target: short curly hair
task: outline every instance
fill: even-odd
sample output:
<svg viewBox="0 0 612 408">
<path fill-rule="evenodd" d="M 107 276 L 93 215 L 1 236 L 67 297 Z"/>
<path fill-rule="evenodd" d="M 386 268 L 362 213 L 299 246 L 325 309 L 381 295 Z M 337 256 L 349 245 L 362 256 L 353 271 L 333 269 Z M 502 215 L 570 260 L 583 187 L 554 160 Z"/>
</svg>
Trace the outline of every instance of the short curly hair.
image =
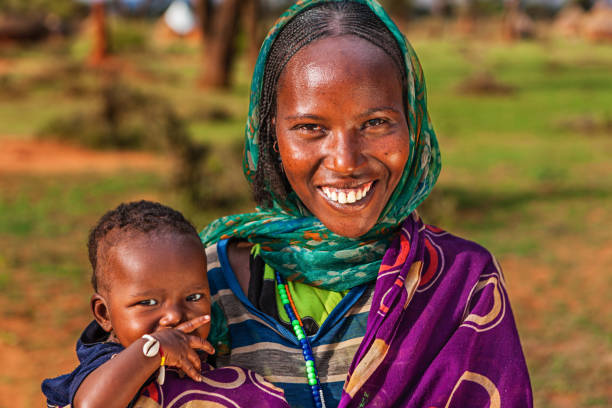
<svg viewBox="0 0 612 408">
<path fill-rule="evenodd" d="M 122 203 L 114 209 L 104 214 L 89 234 L 88 243 L 89 260 L 92 268 L 91 284 L 97 293 L 100 286 L 100 259 L 105 258 L 105 253 L 124 239 L 128 238 L 130 233 L 137 232 L 148 234 L 171 233 L 190 235 L 200 241 L 197 230 L 180 212 L 156 202 L 143 200 L 127 203 Z M 122 232 L 116 235 L 115 232 Z M 109 239 L 111 234 L 113 238 Z"/>
</svg>

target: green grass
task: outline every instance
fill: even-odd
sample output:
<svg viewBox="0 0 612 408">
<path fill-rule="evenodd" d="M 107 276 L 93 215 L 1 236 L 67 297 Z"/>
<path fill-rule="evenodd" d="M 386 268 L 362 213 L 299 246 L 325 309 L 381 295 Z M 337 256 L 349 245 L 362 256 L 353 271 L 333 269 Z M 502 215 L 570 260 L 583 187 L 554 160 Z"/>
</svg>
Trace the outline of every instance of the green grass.
<svg viewBox="0 0 612 408">
<path fill-rule="evenodd" d="M 559 255 L 560 248 L 605 248 L 609 244 L 612 225 L 612 129 L 604 127 L 582 128 L 583 119 L 601 125 L 612 116 L 612 46 L 555 40 L 511 44 L 416 37 L 413 41 L 427 78 L 429 109 L 442 149 L 443 169 L 439 182 L 421 210 L 427 220 L 481 243 L 502 259 L 521 259 L 527 270 L 514 270 L 508 281 L 529 286 L 529 297 L 518 297 L 513 303 L 531 373 L 538 408 L 556 407 L 555 396 L 567 394 L 574 399 L 571 406 L 604 407 L 611 400 L 605 386 L 611 380 L 603 361 L 610 352 L 609 316 L 603 288 L 610 287 L 609 264 L 597 264 L 602 270 L 590 271 L 587 260 Z M 234 190 L 236 205 L 202 211 L 192 207 L 172 188 L 168 174 L 142 172 L 124 174 L 0 175 L 0 289 L 8 304 L 3 316 L 20 316 L 41 323 L 37 309 L 23 299 L 28 284 L 37 294 L 66 288 L 83 294 L 83 309 L 53 313 L 51 326 L 87 316 L 88 270 L 85 242 L 88 230 L 102 213 L 122 201 L 145 197 L 157 199 L 184 211 L 199 228 L 220 215 L 249 210 L 248 187 L 240 179 L 238 164 L 227 165 L 226 157 L 238 150 L 248 106 L 249 70 L 242 59 L 235 73 L 236 85 L 229 91 L 206 91 L 195 86 L 202 69 L 199 49 L 177 45 L 164 49 L 142 44 L 139 36 L 126 30 L 123 46 L 132 51 L 118 56 L 125 65 L 121 79 L 139 91 L 167 100 L 184 120 L 193 138 L 214 145 L 215 155 L 208 165 L 223 176 L 209 181 Z M 0 78 L 0 148 L 4 138 L 34 138 L 51 120 L 95 112 L 101 108 L 97 92 L 104 78 L 94 71 L 81 68 L 87 45 L 80 40 L 72 44 L 4 51 L 13 60 L 11 71 Z M 466 79 L 486 71 L 499 82 L 513 86 L 516 92 L 508 95 L 472 95 L 458 90 Z M 0 343 L 39 346 L 2 329 Z M 532 264 L 547 271 L 541 275 L 528 269 Z M 536 309 L 531 300 L 547 299 Z"/>
</svg>

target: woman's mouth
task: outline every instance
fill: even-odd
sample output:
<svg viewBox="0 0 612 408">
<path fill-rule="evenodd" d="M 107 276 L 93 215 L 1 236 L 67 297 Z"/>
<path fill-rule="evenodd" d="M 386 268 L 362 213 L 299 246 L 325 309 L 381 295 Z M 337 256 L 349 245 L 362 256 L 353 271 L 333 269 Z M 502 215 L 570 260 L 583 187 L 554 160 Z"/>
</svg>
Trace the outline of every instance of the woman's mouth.
<svg viewBox="0 0 612 408">
<path fill-rule="evenodd" d="M 330 186 L 323 186 L 319 187 L 328 200 L 341 204 L 352 204 L 357 202 L 366 198 L 375 181 L 371 181 L 364 184 L 350 188 L 341 188 Z"/>
</svg>

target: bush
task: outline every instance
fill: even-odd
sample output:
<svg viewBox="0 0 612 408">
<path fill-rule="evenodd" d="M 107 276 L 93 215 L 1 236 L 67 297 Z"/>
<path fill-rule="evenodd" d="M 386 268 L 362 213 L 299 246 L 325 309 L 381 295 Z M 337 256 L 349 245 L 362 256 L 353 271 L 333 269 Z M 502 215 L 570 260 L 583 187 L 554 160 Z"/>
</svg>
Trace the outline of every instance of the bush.
<svg viewBox="0 0 612 408">
<path fill-rule="evenodd" d="M 238 148 L 231 147 L 228 151 L 219 152 L 223 157 L 223 164 L 219 165 L 219 159 L 212 156 L 210 146 L 194 142 L 184 122 L 166 101 L 159 97 L 145 94 L 116 79 L 108 79 L 98 91 L 99 109 L 92 113 L 78 113 L 68 118 L 54 119 L 45 126 L 39 134 L 40 138 L 50 138 L 65 141 L 95 149 L 129 149 L 171 153 L 176 163 L 171 183 L 178 191 L 182 192 L 195 208 L 205 209 L 223 206 L 235 200 L 238 195 L 244 198 L 243 190 L 237 180 L 226 180 L 224 167 L 228 165 L 235 167 L 234 173 L 240 175 L 241 154 Z"/>
</svg>

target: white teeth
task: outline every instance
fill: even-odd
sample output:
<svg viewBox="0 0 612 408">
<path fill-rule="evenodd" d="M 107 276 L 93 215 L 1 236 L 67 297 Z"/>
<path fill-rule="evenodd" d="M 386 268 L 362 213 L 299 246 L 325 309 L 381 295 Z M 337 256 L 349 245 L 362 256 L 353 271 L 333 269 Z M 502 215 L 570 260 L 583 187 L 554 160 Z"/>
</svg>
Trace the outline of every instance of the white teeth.
<svg viewBox="0 0 612 408">
<path fill-rule="evenodd" d="M 370 182 L 364 186 L 360 188 L 355 188 L 351 189 L 347 188 L 341 189 L 325 186 L 321 187 L 321 189 L 325 195 L 329 200 L 343 204 L 350 203 L 354 203 L 366 197 L 367 194 L 370 190 L 374 182 Z"/>
<path fill-rule="evenodd" d="M 347 202 L 350 203 L 354 203 L 356 200 L 356 196 L 355 191 L 350 191 L 347 195 Z"/>
</svg>

